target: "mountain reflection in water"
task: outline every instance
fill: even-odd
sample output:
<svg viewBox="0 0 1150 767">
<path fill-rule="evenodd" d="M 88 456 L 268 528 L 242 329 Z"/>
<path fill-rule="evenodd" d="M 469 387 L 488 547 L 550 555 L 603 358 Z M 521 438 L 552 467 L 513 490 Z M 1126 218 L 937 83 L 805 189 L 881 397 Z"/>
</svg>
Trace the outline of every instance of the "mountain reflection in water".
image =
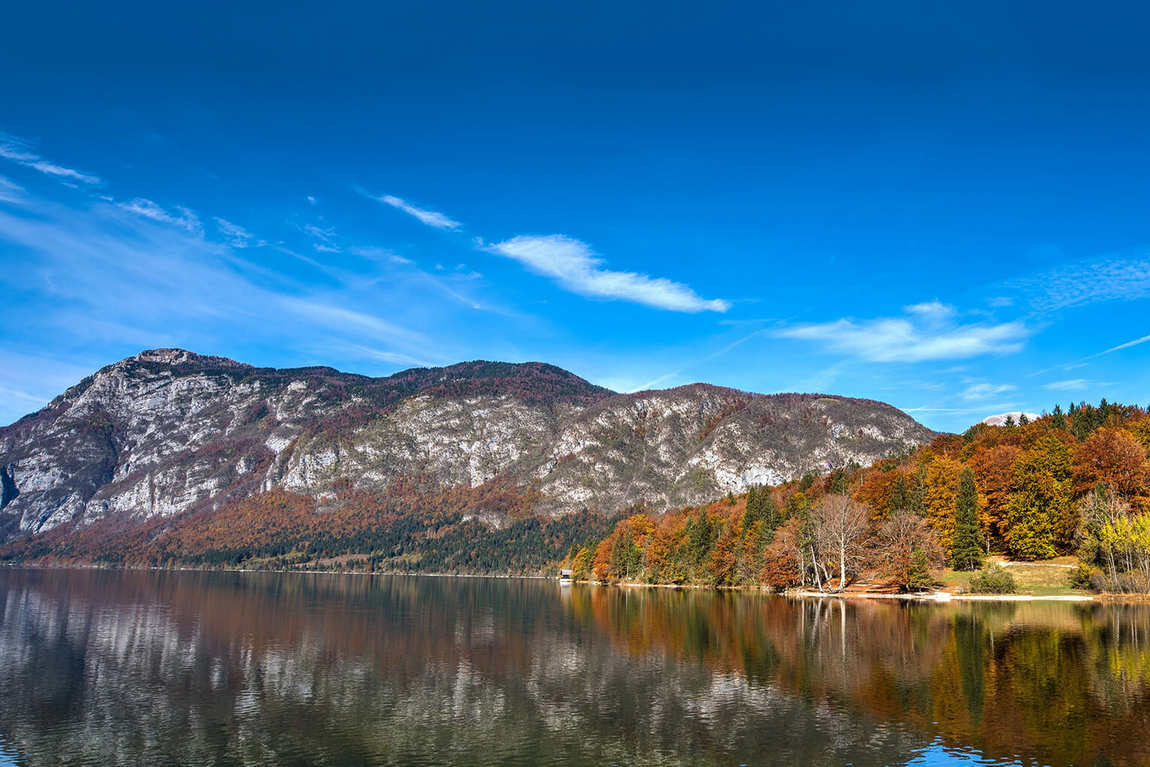
<svg viewBox="0 0 1150 767">
<path fill-rule="evenodd" d="M 526 580 L 292 574 L 133 572 L 0 569 L 0 764 L 219 764 L 224 765 L 527 764 L 1150 764 L 1150 606 L 1049 603 L 910 604 L 791 600 L 763 595 L 573 586 Z"/>
</svg>

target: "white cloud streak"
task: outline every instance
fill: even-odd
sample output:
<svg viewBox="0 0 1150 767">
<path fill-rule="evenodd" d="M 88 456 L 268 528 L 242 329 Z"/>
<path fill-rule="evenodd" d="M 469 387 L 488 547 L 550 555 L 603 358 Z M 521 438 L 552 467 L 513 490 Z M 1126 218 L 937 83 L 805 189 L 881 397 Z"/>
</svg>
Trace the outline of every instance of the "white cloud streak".
<svg viewBox="0 0 1150 767">
<path fill-rule="evenodd" d="M 0 175 L 0 202 L 19 203 L 24 200 L 23 187 Z"/>
<path fill-rule="evenodd" d="M 584 242 L 561 235 L 544 236 L 519 236 L 487 247 L 488 251 L 516 260 L 535 272 L 554 279 L 564 288 L 578 294 L 591 297 L 625 300 L 665 310 L 694 313 L 704 311 L 726 312 L 730 306 L 729 302 L 719 299 L 702 299 L 688 286 L 663 278 L 654 278 L 643 274 L 608 270 L 602 267 L 603 261 Z"/>
<path fill-rule="evenodd" d="M 398 197 L 391 195 L 382 195 L 384 196 L 373 197 L 373 199 L 397 209 L 415 218 L 427 226 L 443 230 L 457 230 L 463 225 L 442 213 L 417 207 Z"/>
<path fill-rule="evenodd" d="M 1086 379 L 1072 379 L 1053 382 L 1045 384 L 1043 388 L 1055 391 L 1073 391 L 1085 389 L 1090 385 L 1090 381 Z"/>
<path fill-rule="evenodd" d="M 959 395 L 964 401 L 980 401 L 988 399 L 1016 390 L 1016 386 L 1008 384 L 992 384 L 983 382 L 970 384 Z"/>
<path fill-rule="evenodd" d="M 379 338 L 396 339 L 415 344 L 428 343 L 427 338 L 418 332 L 408 330 L 373 315 L 337 306 L 321 301 L 289 297 L 281 298 L 282 305 L 288 310 L 299 316 L 337 330 L 353 328 Z"/>
<path fill-rule="evenodd" d="M 1150 341 L 1150 335 L 1146 335 L 1136 339 L 1111 347 L 1091 357 L 1092 358 L 1101 356 L 1129 348 L 1145 343 Z"/>
<path fill-rule="evenodd" d="M 157 222 L 174 226 L 184 230 L 198 237 L 203 235 L 203 227 L 198 217 L 190 210 L 185 207 L 179 206 L 174 207 L 175 213 L 166 210 L 153 201 L 143 198 L 135 198 L 127 202 L 119 202 L 115 203 L 117 207 L 141 217 Z"/>
<path fill-rule="evenodd" d="M 1019 292 L 1029 297 L 1030 304 L 1036 311 L 1049 312 L 1111 300 L 1133 300 L 1150 296 L 1150 258 L 1143 254 L 1124 257 L 1113 257 L 1074 262 L 1060 265 L 1040 274 L 1007 282 L 1004 286 L 1010 293 Z"/>
<path fill-rule="evenodd" d="M 1006 354 L 1020 351 L 1031 332 L 1021 321 L 996 324 L 960 324 L 953 321 L 954 311 L 934 304 L 908 307 L 908 317 L 880 318 L 860 322 L 846 318 L 831 322 L 801 325 L 774 331 L 776 337 L 816 342 L 828 350 L 872 362 L 916 362 L 967 358 L 989 354 Z M 922 306 L 936 306 L 929 311 L 923 311 Z"/>
<path fill-rule="evenodd" d="M 234 248 L 242 249 L 254 246 L 259 246 L 265 244 L 263 241 L 257 241 L 253 234 L 241 226 L 220 217 L 215 217 L 214 220 L 220 233 L 224 237 L 227 244 Z"/>
<path fill-rule="evenodd" d="M 14 137 L 4 134 L 0 134 L 0 157 L 58 179 L 69 180 L 91 185 L 101 184 L 101 179 L 96 176 L 54 163 L 31 151 L 27 143 Z"/>
<path fill-rule="evenodd" d="M 66 330 L 71 343 L 110 342 L 113 347 L 171 345 L 204 349 L 242 330 L 244 337 L 287 350 L 320 333 L 345 343 L 357 343 L 393 355 L 397 365 L 436 357 L 436 340 L 395 320 L 376 317 L 368 308 L 378 304 L 421 307 L 424 302 L 403 300 L 402 287 L 387 286 L 384 291 L 317 292 L 311 280 L 295 281 L 242 260 L 226 245 L 211 242 L 181 227 L 171 226 L 157 216 L 128 215 L 115 203 L 77 210 L 54 204 L 37 203 L 8 212 L 0 207 L 0 249 L 12 246 L 24 252 L 16 268 L 0 276 L 0 286 L 36 285 L 39 304 L 46 308 L 26 320 L 42 334 Z M 37 393 L 6 375 L 0 375 L 0 386 Z M 417 325 L 423 317 L 414 311 L 404 313 L 408 321 Z M 153 338 L 155 328 L 164 328 L 164 339 Z"/>
</svg>

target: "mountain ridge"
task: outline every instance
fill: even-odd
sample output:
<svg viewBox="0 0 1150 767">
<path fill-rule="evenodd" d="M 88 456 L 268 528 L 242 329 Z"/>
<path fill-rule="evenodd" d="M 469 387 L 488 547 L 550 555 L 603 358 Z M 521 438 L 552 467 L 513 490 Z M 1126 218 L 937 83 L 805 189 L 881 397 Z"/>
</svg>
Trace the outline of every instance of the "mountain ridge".
<svg viewBox="0 0 1150 767">
<path fill-rule="evenodd" d="M 470 517 L 501 525 L 513 509 L 554 517 L 584 511 L 610 515 L 636 505 L 656 511 L 701 502 L 757 484 L 771 484 L 852 462 L 866 463 L 929 441 L 935 434 L 892 406 L 877 401 L 818 394 L 759 394 L 702 383 L 631 393 L 616 393 L 548 363 L 464 362 L 440 368 L 414 368 L 376 379 L 323 366 L 277 369 L 176 349 L 152 349 L 108 365 L 68 389 L 42 409 L 0 429 L 0 539 L 36 536 L 58 527 L 79 530 L 104 521 L 122 529 L 190 514 L 208 514 L 276 490 L 315 500 L 316 508 L 337 508 L 351 492 L 382 504 L 417 485 L 428 499 L 456 491 L 499 502 L 476 501 Z"/>
</svg>

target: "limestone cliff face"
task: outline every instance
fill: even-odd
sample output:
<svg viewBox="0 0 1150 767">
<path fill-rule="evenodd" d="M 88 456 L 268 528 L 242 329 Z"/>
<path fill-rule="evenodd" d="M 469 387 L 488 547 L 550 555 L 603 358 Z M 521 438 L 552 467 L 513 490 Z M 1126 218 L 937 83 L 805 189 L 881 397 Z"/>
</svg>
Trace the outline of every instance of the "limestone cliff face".
<svg viewBox="0 0 1150 767">
<path fill-rule="evenodd" d="M 561 514 L 586 508 L 612 512 L 641 501 L 657 510 L 710 500 L 719 495 L 855 462 L 864 464 L 931 439 L 932 433 L 898 409 L 873 401 L 807 394 L 760 395 L 700 384 L 661 391 L 617 395 L 550 365 L 473 362 L 442 368 L 408 370 L 386 378 L 368 378 L 324 368 L 268 369 L 175 349 L 146 351 L 106 367 L 67 391 L 42 410 L 0 430 L 0 534 L 5 538 L 42 532 L 69 521 L 84 525 L 113 515 L 130 523 L 216 506 L 277 487 L 324 498 L 340 487 L 383 492 L 395 481 L 414 476 L 444 488 L 502 482 L 539 491 L 539 512 Z"/>
</svg>

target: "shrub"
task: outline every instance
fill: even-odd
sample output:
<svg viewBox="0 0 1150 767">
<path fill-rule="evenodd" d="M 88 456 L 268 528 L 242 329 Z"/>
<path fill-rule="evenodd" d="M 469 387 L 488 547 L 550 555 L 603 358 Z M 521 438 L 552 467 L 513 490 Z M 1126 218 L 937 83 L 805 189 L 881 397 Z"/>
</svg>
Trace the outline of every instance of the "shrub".
<svg viewBox="0 0 1150 767">
<path fill-rule="evenodd" d="M 1007 594 L 1014 593 L 1017 587 L 1013 576 L 1007 569 L 996 563 L 992 563 L 973 576 L 970 581 L 970 592 L 975 593 L 998 594 Z"/>
<path fill-rule="evenodd" d="M 1102 590 L 1103 582 L 1103 574 L 1099 568 L 1081 562 L 1069 573 L 1069 586 L 1074 589 L 1093 591 L 1098 591 Z"/>
</svg>

